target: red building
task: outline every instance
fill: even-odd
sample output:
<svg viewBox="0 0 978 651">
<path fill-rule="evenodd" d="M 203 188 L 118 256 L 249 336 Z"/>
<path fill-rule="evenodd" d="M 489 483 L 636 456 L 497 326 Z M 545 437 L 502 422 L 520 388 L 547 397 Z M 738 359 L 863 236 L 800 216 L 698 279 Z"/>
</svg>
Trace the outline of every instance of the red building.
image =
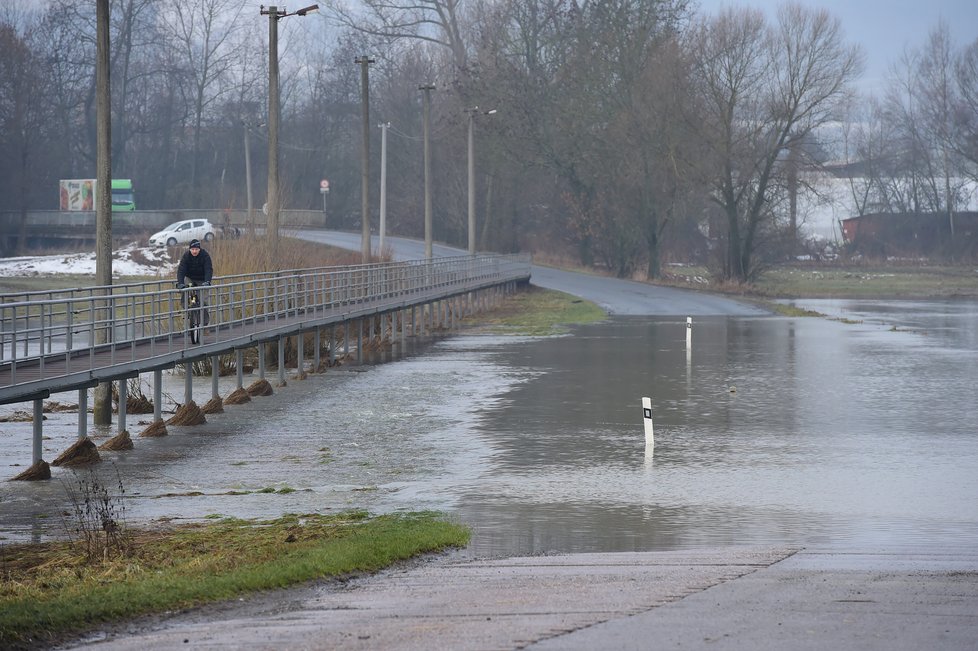
<svg viewBox="0 0 978 651">
<path fill-rule="evenodd" d="M 962 257 L 974 259 L 978 256 L 978 212 L 955 212 L 953 216 L 953 234 L 952 220 L 947 213 L 873 213 L 842 220 L 842 230 L 844 239 L 851 251 L 870 255 L 893 256 Z"/>
</svg>

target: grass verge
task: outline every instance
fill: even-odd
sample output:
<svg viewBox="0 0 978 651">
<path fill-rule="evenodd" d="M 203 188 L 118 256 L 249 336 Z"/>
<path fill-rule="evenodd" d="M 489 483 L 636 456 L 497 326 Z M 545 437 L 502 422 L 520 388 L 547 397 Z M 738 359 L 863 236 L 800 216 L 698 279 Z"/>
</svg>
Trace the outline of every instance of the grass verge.
<svg viewBox="0 0 978 651">
<path fill-rule="evenodd" d="M 978 296 L 978 272 L 973 265 L 949 266 L 893 265 L 782 265 L 766 270 L 751 287 L 732 285 L 728 287 L 717 286 L 709 281 L 709 275 L 705 268 L 693 266 L 668 266 L 665 284 L 768 298 L 837 298 L 898 299 L 972 297 Z"/>
<path fill-rule="evenodd" d="M 497 334 L 515 334 L 535 336 L 543 336 L 564 333 L 567 325 L 589 323 L 603 320 L 607 316 L 603 310 L 593 303 L 562 292 L 544 289 L 530 285 L 524 290 L 507 296 L 497 307 L 486 313 L 481 313 L 467 318 L 468 322 L 477 326 L 479 331 Z"/>
<path fill-rule="evenodd" d="M 184 526 L 167 531 L 134 531 L 129 553 L 94 564 L 85 561 L 85 554 L 69 541 L 0 547 L 0 648 L 30 648 L 77 635 L 105 623 L 230 599 L 249 592 L 285 587 L 313 579 L 375 571 L 418 554 L 464 546 L 470 538 L 468 529 L 436 513 L 426 512 L 371 517 L 361 510 L 334 515 L 286 515 L 276 520 L 256 522 L 233 519 Z"/>
</svg>

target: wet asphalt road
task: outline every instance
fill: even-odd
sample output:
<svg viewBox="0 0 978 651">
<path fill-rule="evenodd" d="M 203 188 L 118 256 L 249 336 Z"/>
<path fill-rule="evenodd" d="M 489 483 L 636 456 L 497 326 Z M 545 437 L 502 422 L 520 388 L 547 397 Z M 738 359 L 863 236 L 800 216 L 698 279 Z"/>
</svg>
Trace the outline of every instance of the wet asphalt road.
<svg viewBox="0 0 978 651">
<path fill-rule="evenodd" d="M 417 650 L 548 649 L 591 651 L 598 649 L 718 649 L 722 651 L 777 651 L 785 649 L 852 649 L 873 650 L 974 649 L 978 640 L 978 552 L 966 549 L 893 553 L 732 547 L 718 550 L 545 556 L 456 562 L 440 559 L 344 583 L 332 582 L 257 596 L 234 605 L 200 609 L 151 625 L 107 632 L 90 646 L 100 650 L 144 649 L 296 649 Z"/>
<path fill-rule="evenodd" d="M 618 279 L 559 270 L 534 264 L 531 269 L 531 283 L 540 287 L 557 290 L 577 296 L 597 304 L 610 314 L 619 315 L 690 316 L 762 316 L 770 313 L 753 305 L 706 293 L 683 290 Z M 360 251 L 360 234 L 334 231 L 304 230 L 294 233 L 295 237 Z M 415 260 L 424 258 L 424 241 L 388 236 L 385 240 L 385 248 L 390 247 L 397 260 Z M 441 245 L 433 245 L 433 256 L 466 255 L 464 250 Z M 374 236 L 371 243 L 374 250 L 379 249 L 379 238 Z"/>
</svg>

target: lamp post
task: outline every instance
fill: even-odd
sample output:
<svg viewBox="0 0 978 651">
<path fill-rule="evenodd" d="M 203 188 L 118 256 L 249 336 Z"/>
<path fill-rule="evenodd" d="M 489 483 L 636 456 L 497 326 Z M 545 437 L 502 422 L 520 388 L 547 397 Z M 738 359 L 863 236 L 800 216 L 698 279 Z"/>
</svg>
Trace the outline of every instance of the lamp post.
<svg viewBox="0 0 978 651">
<path fill-rule="evenodd" d="M 432 229 L 432 212 L 430 178 L 430 152 L 429 133 L 430 111 L 430 91 L 434 89 L 434 85 L 419 85 L 419 90 L 423 91 L 423 133 L 424 155 L 424 219 L 425 241 L 425 258 L 429 261 L 433 256 Z"/>
<path fill-rule="evenodd" d="M 386 225 L 386 179 L 387 157 L 387 131 L 390 126 L 389 121 L 378 125 L 382 130 L 381 153 L 381 165 L 379 229 L 379 251 L 383 255 L 385 245 Z"/>
<path fill-rule="evenodd" d="M 244 131 L 245 168 L 246 176 L 247 210 L 247 219 L 249 230 L 249 235 L 253 237 L 255 234 L 255 228 L 253 202 L 251 166 L 250 155 L 250 131 L 252 126 L 259 127 L 264 126 L 264 123 L 258 123 L 252 125 L 242 119 Z"/>
<path fill-rule="evenodd" d="M 287 16 L 295 15 L 302 16 L 318 11 L 319 7 L 316 3 L 290 14 L 284 7 L 270 6 L 266 9 L 263 4 L 260 8 L 260 15 L 267 15 L 269 19 L 269 45 L 268 152 L 267 225 L 270 252 L 273 260 L 277 254 L 279 230 L 279 207 L 278 130 L 280 118 L 278 43 L 278 20 Z"/>
<path fill-rule="evenodd" d="M 495 109 L 481 111 L 478 106 L 464 110 L 469 114 L 468 127 L 468 240 L 468 254 L 474 255 L 476 248 L 475 223 L 475 167 L 474 144 L 474 123 L 475 115 L 479 113 L 486 115 L 491 115 L 495 113 Z"/>
<path fill-rule="evenodd" d="M 370 259 L 369 190 L 369 77 L 368 73 L 369 65 L 376 61 L 366 56 L 362 56 L 355 59 L 355 63 L 361 66 L 362 125 L 362 162 L 361 166 L 362 186 L 361 194 L 362 204 L 362 222 L 361 255 L 363 263 L 368 263 Z"/>
</svg>

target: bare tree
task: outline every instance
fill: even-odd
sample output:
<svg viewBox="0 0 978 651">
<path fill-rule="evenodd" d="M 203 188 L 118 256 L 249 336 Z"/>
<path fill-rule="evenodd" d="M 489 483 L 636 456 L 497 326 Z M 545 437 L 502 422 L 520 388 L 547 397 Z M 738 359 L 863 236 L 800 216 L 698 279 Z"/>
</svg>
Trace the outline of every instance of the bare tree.
<svg viewBox="0 0 978 651">
<path fill-rule="evenodd" d="M 955 109 L 953 118 L 954 136 L 953 140 L 956 151 L 968 164 L 962 166 L 962 172 L 974 181 L 978 183 L 978 39 L 962 50 L 956 60 L 955 75 L 960 92 L 959 102 Z"/>
<path fill-rule="evenodd" d="M 942 21 L 930 33 L 922 54 L 918 78 L 921 94 L 924 100 L 922 108 L 926 138 L 931 143 L 938 179 L 934 180 L 936 198 L 943 195 L 943 201 L 936 204 L 946 212 L 951 236 L 955 235 L 954 214 L 963 185 L 959 172 L 961 165 L 955 151 L 953 127 L 954 112 L 960 102 L 954 74 L 954 57 L 948 25 Z"/>
<path fill-rule="evenodd" d="M 244 43 L 236 38 L 244 5 L 234 0 L 173 0 L 167 3 L 163 20 L 178 57 L 178 64 L 188 80 L 187 96 L 192 115 L 192 148 L 190 156 L 190 181 L 195 203 L 200 199 L 200 160 L 202 131 L 206 110 L 232 89 L 226 78 L 240 60 Z"/>
<path fill-rule="evenodd" d="M 769 28 L 761 12 L 748 9 L 725 9 L 715 16 L 706 18 L 693 30 L 687 46 L 703 111 L 700 132 L 710 153 L 708 180 L 712 187 L 712 198 L 723 213 L 722 254 L 717 272 L 720 278 L 748 282 L 759 272 L 762 259 L 758 257 L 763 236 L 774 227 L 777 208 L 771 190 L 779 174 L 784 174 L 783 156 L 831 118 L 833 109 L 848 93 L 848 85 L 860 71 L 861 59 L 857 48 L 844 44 L 839 21 L 823 10 L 813 10 L 794 4 L 785 4 L 778 11 L 777 24 Z"/>
<path fill-rule="evenodd" d="M 463 38 L 462 15 L 465 0 L 364 0 L 355 8 L 339 3 L 331 4 L 328 10 L 339 23 L 353 30 L 373 36 L 386 41 L 395 41 L 405 39 L 422 41 L 445 48 L 450 52 L 455 68 L 463 71 L 467 66 L 467 53 Z"/>
<path fill-rule="evenodd" d="M 848 167 L 846 178 L 849 189 L 849 197 L 857 215 L 862 215 L 887 209 L 890 204 L 890 182 L 896 137 L 892 131 L 893 125 L 887 120 L 878 100 L 872 97 L 866 98 L 859 96 L 848 103 L 842 126 L 843 159 Z"/>
<path fill-rule="evenodd" d="M 18 211 L 20 215 L 18 232 L 8 248 L 18 251 L 25 243 L 26 218 L 33 194 L 39 189 L 35 172 L 39 171 L 48 132 L 43 125 L 51 117 L 46 99 L 47 85 L 45 76 L 38 73 L 44 69 L 42 54 L 35 49 L 40 41 L 38 37 L 38 20 L 36 14 L 25 14 L 20 20 L 0 21 L 0 48 L 5 53 L 0 59 L 0 147 L 6 154 L 0 161 L 0 196 L 14 198 L 14 201 L 3 200 L 1 205 Z M 8 240 L 0 237 L 0 250 L 8 247 Z"/>
</svg>

